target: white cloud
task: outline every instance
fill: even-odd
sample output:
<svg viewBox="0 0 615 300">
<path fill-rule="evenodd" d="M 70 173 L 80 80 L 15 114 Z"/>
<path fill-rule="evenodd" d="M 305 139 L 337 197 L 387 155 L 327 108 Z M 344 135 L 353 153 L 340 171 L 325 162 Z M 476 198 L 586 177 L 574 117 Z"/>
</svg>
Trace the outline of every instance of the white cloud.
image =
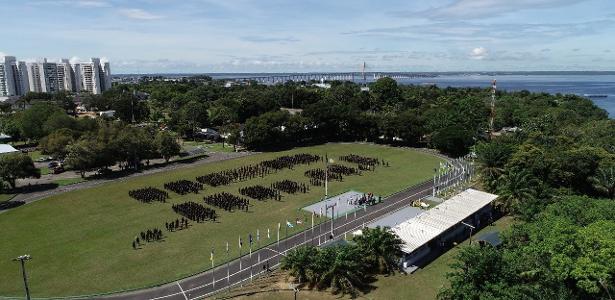
<svg viewBox="0 0 615 300">
<path fill-rule="evenodd" d="M 82 7 L 95 7 L 99 8 L 104 7 L 109 7 L 112 5 L 109 3 L 104 1 L 92 0 L 79 0 L 81 1 L 76 1 L 76 5 Z"/>
<path fill-rule="evenodd" d="M 488 51 L 486 48 L 482 47 L 475 47 L 470 53 L 470 57 L 471 59 L 480 60 L 486 59 L 488 55 Z"/>
<path fill-rule="evenodd" d="M 435 19 L 469 19 L 487 17 L 523 10 L 545 9 L 564 6 L 584 2 L 589 0 L 497 0 L 456 0 L 449 4 L 437 7 L 420 12 L 399 12 L 394 14 L 400 16 L 407 16 L 411 15 L 415 17 L 425 17 Z"/>
<path fill-rule="evenodd" d="M 121 9 L 119 10 L 120 14 L 132 19 L 143 20 L 154 20 L 163 18 L 163 16 L 154 14 L 146 11 L 142 9 L 132 8 L 134 9 Z"/>
</svg>

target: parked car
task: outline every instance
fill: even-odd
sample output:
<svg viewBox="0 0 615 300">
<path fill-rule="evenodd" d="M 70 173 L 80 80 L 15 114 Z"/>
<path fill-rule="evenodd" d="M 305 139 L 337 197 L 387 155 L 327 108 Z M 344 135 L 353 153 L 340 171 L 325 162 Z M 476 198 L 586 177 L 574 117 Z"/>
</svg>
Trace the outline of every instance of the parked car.
<svg viewBox="0 0 615 300">
<path fill-rule="evenodd" d="M 62 166 L 58 166 L 53 169 L 53 174 L 59 174 L 65 172 L 64 168 Z"/>
<path fill-rule="evenodd" d="M 55 161 L 53 161 L 48 164 L 48 168 L 55 168 L 59 166 L 60 166 L 59 162 Z"/>
</svg>

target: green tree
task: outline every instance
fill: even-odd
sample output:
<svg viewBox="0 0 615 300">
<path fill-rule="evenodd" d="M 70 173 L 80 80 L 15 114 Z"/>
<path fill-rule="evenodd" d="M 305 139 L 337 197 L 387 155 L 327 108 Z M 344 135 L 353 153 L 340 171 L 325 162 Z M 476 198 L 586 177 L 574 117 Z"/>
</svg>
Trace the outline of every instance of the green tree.
<svg viewBox="0 0 615 300">
<path fill-rule="evenodd" d="M 57 113 L 64 114 L 61 108 L 55 105 L 47 103 L 35 103 L 32 107 L 18 114 L 17 119 L 20 130 L 23 137 L 32 140 L 38 140 L 48 134 L 44 127 L 45 122 L 49 119 L 49 117 Z"/>
<path fill-rule="evenodd" d="M 95 142 L 91 140 L 80 140 L 68 146 L 66 150 L 67 154 L 64 162 L 67 168 L 80 172 L 81 177 L 85 177 L 85 172 L 89 171 L 93 169 L 97 166 L 97 155 L 99 155 Z"/>
<path fill-rule="evenodd" d="M 606 195 L 609 199 L 614 199 L 615 195 L 615 166 L 607 166 L 603 167 L 600 167 L 597 171 L 595 176 L 591 178 L 594 188 L 600 192 Z"/>
<path fill-rule="evenodd" d="M 483 178 L 483 180 L 490 191 L 494 191 L 496 188 L 497 181 L 503 173 L 507 162 L 513 153 L 513 148 L 508 144 L 496 141 L 488 142 L 478 143 L 475 148 L 479 170 Z"/>
<path fill-rule="evenodd" d="M 317 284 L 320 288 L 331 287 L 334 293 L 340 292 L 344 294 L 349 294 L 353 296 L 357 296 L 357 288 L 364 286 L 367 275 L 363 262 L 360 259 L 361 255 L 365 255 L 365 253 L 361 253 L 358 247 L 349 245 L 345 246 L 330 247 L 320 251 L 319 256 L 324 256 L 317 258 L 317 262 L 322 266 L 327 268 L 321 273 Z"/>
<path fill-rule="evenodd" d="M 518 212 L 523 208 L 522 206 L 532 200 L 536 199 L 537 195 L 537 191 L 536 189 L 539 182 L 532 174 L 524 170 L 512 169 L 503 174 L 500 178 L 500 183 L 498 186 L 498 198 L 496 204 L 501 210 L 508 212 Z"/>
<path fill-rule="evenodd" d="M 401 250 L 404 243 L 399 237 L 388 228 L 377 227 L 373 229 L 369 228 L 365 228 L 362 230 L 362 234 L 354 238 L 354 241 L 362 254 L 362 258 L 369 269 L 381 273 L 389 274 L 398 268 L 399 260 L 402 254 Z"/>
<path fill-rule="evenodd" d="M 375 103 L 372 109 L 377 111 L 382 109 L 384 106 L 391 105 L 398 103 L 400 98 L 400 90 L 395 80 L 389 77 L 384 77 L 379 79 L 371 85 L 370 90 L 374 97 Z"/>
<path fill-rule="evenodd" d="M 175 137 L 172 136 L 169 132 L 163 131 L 164 132 L 159 132 L 156 138 L 156 142 L 158 151 L 168 164 L 170 158 L 180 153 L 181 147 L 177 141 Z"/>
<path fill-rule="evenodd" d="M 308 280 L 308 275 L 312 270 L 314 258 L 318 255 L 318 248 L 312 245 L 307 245 L 305 246 L 299 247 L 291 251 L 289 251 L 287 255 L 283 257 L 281 264 L 282 270 L 286 270 L 290 271 L 290 274 L 296 278 L 300 282 L 306 283 Z M 313 277 L 309 279 L 313 280 Z"/>
<path fill-rule="evenodd" d="M 16 188 L 16 179 L 31 178 L 40 178 L 40 170 L 35 167 L 31 157 L 26 154 L 20 153 L 12 153 L 8 154 L 0 155 L 0 178 L 5 181 L 8 182 L 11 188 Z"/>
<path fill-rule="evenodd" d="M 64 158 L 67 153 L 67 148 L 74 140 L 73 136 L 73 132 L 69 129 L 60 129 L 53 132 L 47 136 L 41 139 L 39 146 L 44 154 L 49 154 L 58 159 Z"/>
<path fill-rule="evenodd" d="M 437 149 L 441 151 L 446 154 L 452 155 L 454 157 L 458 157 L 468 153 L 469 147 L 474 143 L 473 138 L 473 133 L 465 129 L 458 127 L 447 127 L 440 130 L 434 133 L 431 138 L 431 144 Z"/>
</svg>

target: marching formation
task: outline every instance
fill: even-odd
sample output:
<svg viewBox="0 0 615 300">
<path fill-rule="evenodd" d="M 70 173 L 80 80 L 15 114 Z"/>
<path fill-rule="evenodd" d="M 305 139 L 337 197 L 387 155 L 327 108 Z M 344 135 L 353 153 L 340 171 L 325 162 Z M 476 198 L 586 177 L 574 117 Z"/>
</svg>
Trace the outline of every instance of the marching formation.
<svg viewBox="0 0 615 300">
<path fill-rule="evenodd" d="M 167 230 L 173 232 L 171 231 L 181 230 L 185 229 L 189 227 L 189 221 L 183 217 L 181 219 L 177 219 L 174 221 L 164 223 Z"/>
<path fill-rule="evenodd" d="M 227 211 L 231 211 L 235 209 L 248 211 L 249 203 L 249 199 L 242 198 L 226 192 L 222 192 L 205 197 L 204 198 L 205 203 L 225 210 Z"/>
<path fill-rule="evenodd" d="M 274 199 L 280 201 L 281 199 L 281 193 L 275 189 L 266 187 L 259 185 L 254 186 L 246 187 L 239 189 L 240 194 L 250 197 L 257 200 L 262 201 L 268 199 Z"/>
<path fill-rule="evenodd" d="M 149 229 L 145 231 L 140 232 L 140 235 L 135 238 L 135 240 L 133 240 L 132 245 L 133 249 L 137 249 L 137 247 L 141 245 L 141 242 L 149 242 L 158 241 L 162 239 L 163 237 L 162 231 L 159 229 L 155 228 L 153 229 Z"/>
<path fill-rule="evenodd" d="M 197 181 L 203 184 L 207 184 L 213 187 L 227 185 L 232 183 L 251 179 L 264 176 L 286 168 L 291 169 L 295 166 L 301 164 L 310 164 L 322 159 L 320 156 L 304 153 L 288 156 L 283 156 L 270 160 L 263 161 L 257 164 L 244 166 L 241 167 L 203 175 L 196 178 Z"/>
<path fill-rule="evenodd" d="M 272 183 L 271 186 L 273 188 L 290 194 L 294 194 L 298 192 L 305 193 L 307 193 L 309 190 L 308 186 L 303 183 L 299 183 L 294 181 L 288 180 L 282 180 L 284 181 L 280 181 Z"/>
<path fill-rule="evenodd" d="M 203 206 L 194 202 L 187 202 L 180 204 L 174 204 L 172 207 L 173 211 L 189 219 L 198 223 L 206 221 L 211 220 L 215 222 L 216 218 L 216 214 L 215 210 Z"/>
<path fill-rule="evenodd" d="M 165 183 L 164 188 L 172 191 L 176 193 L 181 195 L 185 195 L 189 193 L 197 193 L 201 190 L 203 190 L 203 185 L 200 183 L 194 182 L 187 180 L 180 180 L 178 181 Z"/>
<path fill-rule="evenodd" d="M 129 191 L 129 196 L 141 202 L 146 203 L 150 203 L 154 201 L 165 202 L 169 197 L 168 192 L 164 191 L 151 187 L 147 187 L 141 189 L 133 190 Z"/>
</svg>

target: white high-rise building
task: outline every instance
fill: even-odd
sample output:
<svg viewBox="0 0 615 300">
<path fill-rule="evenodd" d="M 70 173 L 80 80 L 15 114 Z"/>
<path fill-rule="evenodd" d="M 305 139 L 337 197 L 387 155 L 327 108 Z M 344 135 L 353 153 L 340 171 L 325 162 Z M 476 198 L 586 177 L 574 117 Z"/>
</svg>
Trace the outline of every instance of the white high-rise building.
<svg viewBox="0 0 615 300">
<path fill-rule="evenodd" d="M 60 63 L 57 64 L 58 70 L 58 79 L 60 90 L 67 91 L 74 91 L 73 84 L 74 86 L 73 70 L 68 59 L 62 59 Z"/>
<path fill-rule="evenodd" d="M 6 56 L 1 58 L 0 63 L 0 96 L 4 96 L 6 97 L 19 95 L 17 93 L 17 88 L 15 78 L 16 73 L 17 69 L 16 61 L 15 57 L 11 56 Z"/>
<path fill-rule="evenodd" d="M 27 63 L 27 69 L 29 86 L 29 90 L 32 92 L 38 92 L 38 93 L 42 92 L 41 80 L 40 73 L 40 68 L 38 63 Z"/>
<path fill-rule="evenodd" d="M 18 64 L 18 69 L 20 81 L 21 82 L 20 91 L 19 95 L 25 95 L 30 91 L 29 80 L 29 75 L 27 65 L 24 61 L 19 61 Z"/>
<path fill-rule="evenodd" d="M 61 91 L 78 92 L 86 91 L 95 94 L 99 94 L 111 88 L 111 74 L 109 62 L 101 63 L 99 58 L 93 58 L 88 62 L 76 63 L 72 64 L 66 59 L 62 59 L 59 63 L 49 62 L 44 58 L 32 63 L 21 62 L 17 63 L 15 57 L 9 56 L 4 57 L 0 57 L 0 96 L 21 96 L 30 91 L 35 92 L 53 93 Z"/>
</svg>

